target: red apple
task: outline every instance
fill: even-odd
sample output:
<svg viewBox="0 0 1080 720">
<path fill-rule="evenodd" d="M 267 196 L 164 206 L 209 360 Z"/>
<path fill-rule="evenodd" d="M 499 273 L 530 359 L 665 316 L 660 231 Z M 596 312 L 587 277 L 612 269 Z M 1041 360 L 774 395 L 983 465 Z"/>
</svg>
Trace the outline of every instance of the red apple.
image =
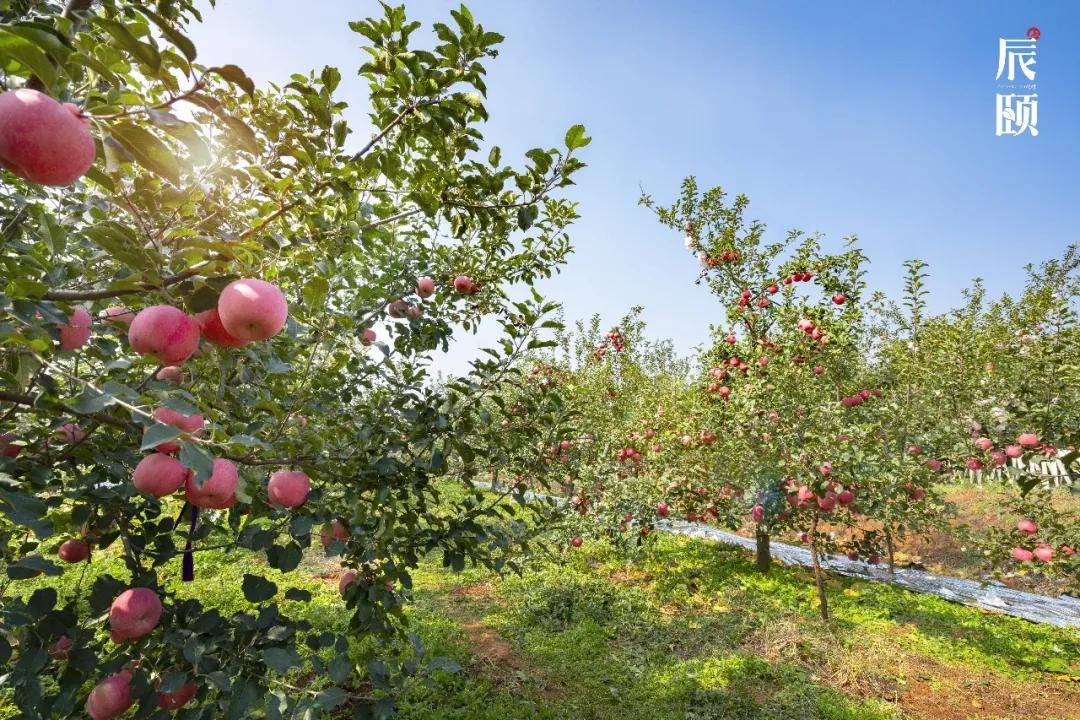
<svg viewBox="0 0 1080 720">
<path fill-rule="evenodd" d="M 163 610 L 159 597 L 152 589 L 138 587 L 126 590 L 119 595 L 110 606 L 109 615 L 110 639 L 116 643 L 120 643 L 141 638 L 150 633 L 159 623 Z"/>
<path fill-rule="evenodd" d="M 140 491 L 159 498 L 177 491 L 187 483 L 191 471 L 170 455 L 158 453 L 153 453 L 144 457 L 137 465 L 132 476 L 133 485 Z"/>
<path fill-rule="evenodd" d="M 339 519 L 334 519 L 328 524 L 324 526 L 320 534 L 320 542 L 325 548 L 335 541 L 346 542 L 350 536 L 350 532 L 347 526 Z"/>
<path fill-rule="evenodd" d="M 90 554 L 90 548 L 89 544 L 82 540 L 70 538 L 61 545 L 58 551 L 58 556 L 67 563 L 77 563 L 86 559 Z"/>
<path fill-rule="evenodd" d="M 668 505 L 664 502 L 659 502 L 656 506 L 656 512 L 660 517 L 665 518 L 669 515 L 669 509 Z"/>
<path fill-rule="evenodd" d="M 204 426 L 204 417 L 200 414 L 187 415 L 167 407 L 160 407 L 154 411 L 153 416 L 156 422 L 172 426 L 182 430 L 185 435 L 201 436 Z M 171 453 L 176 452 L 180 449 L 180 445 L 172 439 L 159 444 L 154 448 L 159 453 Z"/>
<path fill-rule="evenodd" d="M 418 296 L 425 299 L 434 294 L 436 288 L 434 280 L 429 277 L 421 277 L 417 283 L 416 292 Z"/>
<path fill-rule="evenodd" d="M 182 385 L 184 381 L 184 372 L 180 366 L 173 365 L 163 367 L 155 374 L 156 380 L 172 382 L 178 385 Z"/>
<path fill-rule="evenodd" d="M 59 427 L 55 434 L 64 442 L 68 444 L 73 444 L 80 443 L 86 438 L 86 431 L 81 428 L 81 426 L 75 423 L 65 423 Z"/>
<path fill-rule="evenodd" d="M 1016 444 L 1012 444 L 1007 446 L 1005 450 L 1006 456 L 1010 458 L 1019 458 L 1023 456 L 1024 450 L 1021 446 Z"/>
<path fill-rule="evenodd" d="M 1034 549 L 1034 557 L 1043 562 L 1051 562 L 1054 556 L 1054 549 L 1047 545 L 1040 545 Z"/>
<path fill-rule="evenodd" d="M 107 324 L 118 326 L 129 327 L 135 316 L 135 312 L 124 306 L 117 305 L 108 307 L 104 310 L 102 320 Z"/>
<path fill-rule="evenodd" d="M 1017 440 L 1018 444 L 1025 448 L 1033 448 L 1039 446 L 1039 440 L 1036 433 L 1021 433 Z"/>
<path fill-rule="evenodd" d="M 21 88 L 0 94 L 0 166 L 30 182 L 42 185 L 63 186 L 72 184 L 84 175 L 92 166 L 95 156 L 95 144 L 90 131 L 90 122 L 76 105 L 69 103 L 62 104 L 45 94 L 33 89 Z"/>
<path fill-rule="evenodd" d="M 141 310 L 133 319 L 128 331 L 129 344 L 135 352 L 152 357 L 163 364 L 170 365 L 181 364 L 197 350 L 200 336 L 199 324 L 195 319 L 177 308 L 167 305 L 154 305 Z"/>
<path fill-rule="evenodd" d="M 112 720 L 123 714 L 132 704 L 130 683 L 132 674 L 126 670 L 107 677 L 95 686 L 89 695 L 84 706 L 86 711 L 92 720 Z"/>
<path fill-rule="evenodd" d="M 232 507 L 236 501 L 236 490 L 238 483 L 238 474 L 235 465 L 227 459 L 218 458 L 214 460 L 213 471 L 210 478 L 200 487 L 196 485 L 194 474 L 190 474 L 185 484 L 187 500 L 194 506 L 209 509 L 226 509 Z"/>
<path fill-rule="evenodd" d="M 87 344 L 91 335 L 92 319 L 88 312 L 83 307 L 78 307 L 71 313 L 66 324 L 59 327 L 60 340 L 60 350 L 65 351 L 77 350 Z"/>
<path fill-rule="evenodd" d="M 1028 562 L 1033 560 L 1034 556 L 1032 552 L 1026 549 L 1018 547 L 1014 547 L 1011 552 L 1014 559 L 1020 562 Z"/>
<path fill-rule="evenodd" d="M 198 687 L 194 682 L 188 682 L 177 690 L 170 692 L 159 692 L 158 696 L 159 698 L 158 703 L 160 708 L 167 710 L 175 710 L 180 708 L 187 704 L 197 693 Z"/>
<path fill-rule="evenodd" d="M 1038 531 L 1037 525 L 1031 520 L 1027 518 L 1023 518 L 1018 521 L 1016 528 L 1020 533 L 1027 535 L 1035 535 Z"/>
<path fill-rule="evenodd" d="M 472 279 L 466 275 L 460 275 L 454 278 L 453 284 L 455 291 L 461 294 L 468 294 L 474 292 L 474 285 Z"/>
<path fill-rule="evenodd" d="M 71 650 L 74 644 L 70 637 L 66 635 L 61 635 L 56 641 L 49 645 L 47 652 L 53 660 L 61 661 L 68 659 Z"/>
<path fill-rule="evenodd" d="M 345 596 L 348 587 L 357 581 L 360 575 L 354 570 L 348 570 L 342 574 L 339 580 L 339 593 L 343 596 Z"/>
<path fill-rule="evenodd" d="M 270 502 L 287 508 L 297 508 L 305 502 L 310 491 L 310 479 L 305 473 L 298 471 L 288 471 L 282 470 L 272 474 L 269 479 L 267 489 Z"/>
<path fill-rule="evenodd" d="M 15 458 L 22 452 L 22 446 L 12 443 L 18 438 L 12 433 L 8 432 L 0 434 L 0 457 Z"/>
<path fill-rule="evenodd" d="M 242 347 L 248 343 L 231 335 L 224 327 L 221 322 L 218 308 L 212 308 L 196 314 L 196 319 L 200 326 L 202 337 L 211 343 L 223 347 L 235 348 Z"/>
<path fill-rule="evenodd" d="M 223 289 L 219 297 L 217 308 L 222 326 L 228 333 L 239 341 L 248 342 L 262 341 L 273 337 L 285 326 L 288 316 L 288 306 L 284 294 L 276 285 L 260 279 L 240 279 L 232 282 Z"/>
</svg>

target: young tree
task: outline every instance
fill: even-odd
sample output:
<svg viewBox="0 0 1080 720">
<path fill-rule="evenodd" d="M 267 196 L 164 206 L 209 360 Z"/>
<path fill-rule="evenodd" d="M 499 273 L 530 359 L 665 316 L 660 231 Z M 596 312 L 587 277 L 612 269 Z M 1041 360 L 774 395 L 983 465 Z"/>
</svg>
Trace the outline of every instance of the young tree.
<svg viewBox="0 0 1080 720">
<path fill-rule="evenodd" d="M 498 147 L 482 150 L 486 66 L 503 37 L 480 26 L 463 6 L 434 28 L 438 43 L 426 50 L 402 7 L 350 26 L 366 39 L 371 137 L 351 142 L 335 67 L 260 89 L 237 66 L 204 67 L 185 31 L 201 15 L 191 0 L 70 2 L 7 3 L 0 11 L 4 92 L 0 97 L 0 163 L 5 169 L 0 197 L 0 431 L 0 543 L 8 579 L 0 586 L 0 657 L 24 717 L 116 717 L 134 703 L 146 717 L 160 706 L 198 708 L 198 717 L 297 716 L 347 701 L 378 717 L 391 713 L 393 683 L 421 668 L 414 658 L 389 666 L 379 657 L 404 634 L 402 610 L 418 559 L 436 550 L 454 570 L 469 562 L 502 569 L 531 539 L 527 524 L 509 520 L 505 504 L 468 491 L 463 501 L 446 500 L 437 481 L 442 475 L 467 481 L 492 466 L 523 474 L 540 464 L 529 447 L 562 439 L 564 415 L 553 388 L 519 383 L 531 420 L 509 434 L 492 425 L 485 400 L 519 379 L 515 360 L 540 345 L 554 307 L 534 293 L 514 302 L 507 289 L 550 276 L 567 255 L 575 205 L 555 195 L 583 165 L 574 153 L 589 142 L 580 125 L 566 132 L 565 149 L 531 149 L 523 166 L 503 165 Z M 316 535 L 346 569 L 341 587 L 350 616 L 349 636 L 319 633 L 281 610 L 277 598 L 303 599 L 303 592 L 280 589 L 253 569 L 243 580 L 244 596 L 257 607 L 226 617 L 197 599 L 179 600 L 164 578 L 197 573 L 199 553 L 212 549 L 264 557 L 271 568 L 294 572 Z M 505 338 L 466 375 L 433 383 L 429 364 L 457 330 L 473 330 L 482 320 L 502 325 Z M 121 577 L 102 573 L 80 599 L 45 590 L 20 595 L 17 583 L 31 576 L 79 571 L 63 563 L 92 562 L 100 553 L 120 553 L 128 571 Z M 281 675 L 300 667 L 329 676 L 334 685 L 315 696 L 288 690 Z M 359 644 L 367 662 L 355 667 L 348 659 L 349 637 L 383 639 Z"/>
</svg>

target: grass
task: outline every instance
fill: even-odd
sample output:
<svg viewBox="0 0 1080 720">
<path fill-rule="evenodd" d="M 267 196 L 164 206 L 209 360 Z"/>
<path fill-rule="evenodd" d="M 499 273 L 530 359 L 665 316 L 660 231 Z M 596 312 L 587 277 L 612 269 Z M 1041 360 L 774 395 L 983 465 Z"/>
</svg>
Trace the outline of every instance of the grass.
<svg viewBox="0 0 1080 720">
<path fill-rule="evenodd" d="M 903 718 L 966 720 L 1019 717 L 1064 720 L 1080 717 L 1080 694 L 1075 683 L 1058 682 L 1080 673 L 1080 634 L 985 613 L 888 586 L 843 579 L 829 581 L 834 623 L 828 628 L 818 620 L 809 577 L 802 569 L 777 568 L 767 576 L 756 574 L 743 551 L 666 536 L 633 564 L 602 545 L 588 545 L 556 561 L 535 562 L 524 575 L 498 578 L 477 569 L 451 575 L 432 557 L 417 570 L 410 620 L 431 653 L 456 659 L 464 669 L 458 673 L 436 673 L 434 683 L 412 683 L 402 697 L 398 716 L 410 720 L 509 720 L 520 718 L 571 720 L 645 718 L 660 720 L 896 720 Z M 334 577 L 318 578 L 334 567 L 313 556 L 299 572 L 283 576 L 267 568 L 259 569 L 282 588 L 298 585 L 314 593 L 311 603 L 281 601 L 284 612 L 304 616 L 319 630 L 345 628 Z M 170 582 L 178 591 L 228 612 L 248 607 L 239 586 L 246 567 L 221 554 L 201 554 L 195 583 Z M 49 583 L 67 597 L 86 590 L 97 572 L 125 575 L 119 561 L 98 554 L 79 585 L 79 572 L 17 584 L 20 594 Z M 0 690 L 0 719 L 16 716 Z"/>
<path fill-rule="evenodd" d="M 498 580 L 448 576 L 431 567 L 419 573 L 417 615 L 422 624 L 449 615 L 460 626 L 454 642 L 440 647 L 472 671 L 432 691 L 408 696 L 406 718 L 621 718 L 625 717 L 766 719 L 905 718 L 1075 717 L 1080 695 L 1056 680 L 1080 671 L 1080 638 L 1076 633 L 981 612 L 887 586 L 842 579 L 830 582 L 835 620 L 830 629 L 817 620 L 808 576 L 803 570 L 780 568 L 766 577 L 754 573 L 748 558 L 741 552 L 683 539 L 663 538 L 652 555 L 631 566 L 602 547 L 575 552 L 567 563 L 538 565 L 523 576 Z M 477 627 L 493 629 L 510 647 L 492 650 Z M 488 686 L 477 703 L 477 683 Z M 499 662 L 484 662 L 493 653 Z"/>
</svg>

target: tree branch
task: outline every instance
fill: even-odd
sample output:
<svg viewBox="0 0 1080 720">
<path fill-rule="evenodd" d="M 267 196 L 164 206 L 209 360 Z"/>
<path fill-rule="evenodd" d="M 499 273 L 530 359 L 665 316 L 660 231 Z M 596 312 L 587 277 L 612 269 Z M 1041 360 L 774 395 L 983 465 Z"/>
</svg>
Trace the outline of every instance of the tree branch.
<svg viewBox="0 0 1080 720">
<path fill-rule="evenodd" d="M 137 426 L 132 423 L 119 419 L 105 413 L 91 413 L 81 412 L 65 404 L 59 404 L 59 408 L 63 411 L 74 415 L 93 418 L 99 422 L 126 430 Z M 37 398 L 31 395 L 0 391 L 0 402 L 7 402 L 36 409 Z M 44 411 L 44 408 L 39 408 Z"/>
</svg>

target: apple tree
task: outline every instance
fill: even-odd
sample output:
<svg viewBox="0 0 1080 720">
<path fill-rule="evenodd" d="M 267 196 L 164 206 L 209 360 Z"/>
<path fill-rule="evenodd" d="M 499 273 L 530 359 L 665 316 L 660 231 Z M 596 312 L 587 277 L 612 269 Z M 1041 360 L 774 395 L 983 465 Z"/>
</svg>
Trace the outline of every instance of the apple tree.
<svg viewBox="0 0 1080 720">
<path fill-rule="evenodd" d="M 755 527 L 757 567 L 764 572 L 770 568 L 769 538 L 780 529 L 793 527 L 807 531 L 821 590 L 818 524 L 840 513 L 840 494 L 855 484 L 857 473 L 840 467 L 835 456 L 841 433 L 841 413 L 851 404 L 876 398 L 870 389 L 858 387 L 862 323 L 863 255 L 849 238 L 842 253 L 824 252 L 820 237 L 793 231 L 775 241 L 766 240 L 764 224 L 744 218 L 749 199 L 741 195 L 730 201 L 721 187 L 702 192 L 693 178 L 686 179 L 679 198 L 670 207 L 659 206 L 647 195 L 640 202 L 655 211 L 662 225 L 684 233 L 686 246 L 700 261 L 699 283 L 705 283 L 721 302 L 723 319 L 713 327 L 713 343 L 704 355 L 697 389 L 706 402 L 701 422 L 717 434 L 710 477 L 675 488 L 678 504 L 706 503 L 724 524 L 738 526 L 748 515 Z M 827 612 L 822 588 L 822 613 Z M 713 509 L 728 508 L 726 516 Z"/>
<path fill-rule="evenodd" d="M 23 717 L 117 717 L 133 705 L 140 718 L 183 707 L 184 717 L 295 717 L 347 705 L 358 717 L 391 715 L 395 684 L 424 670 L 422 642 L 408 634 L 404 611 L 416 563 L 434 551 L 454 570 L 470 562 L 503 570 L 535 532 L 522 515 L 547 516 L 516 492 L 492 502 L 470 480 L 499 466 L 523 475 L 537 466 L 536 444 L 562 440 L 566 416 L 556 387 L 521 382 L 517 360 L 550 341 L 555 306 L 525 289 L 554 272 L 567 255 L 575 205 L 560 195 L 582 164 L 575 153 L 589 142 L 581 126 L 571 127 L 561 149 L 535 148 L 516 166 L 484 142 L 485 70 L 502 38 L 461 7 L 427 39 L 402 8 L 385 5 L 381 16 L 349 24 L 366 42 L 360 73 L 370 85 L 369 127 L 355 132 L 344 119 L 338 68 L 294 74 L 285 85 L 257 86 L 237 65 L 204 66 L 186 31 L 202 14 L 192 1 L 48 0 L 0 5 L 0 417 L 0 661 Z M 305 601 L 305 592 L 279 587 L 259 573 L 262 565 L 293 573 L 311 551 L 340 558 L 347 633 L 319 633 L 280 601 Z M 199 554 L 214 551 L 244 563 L 245 609 L 226 615 L 199 599 L 180 599 L 175 586 L 199 572 Z M 501 325 L 504 338 L 465 374 L 435 381 L 431 364 L 454 336 L 483 322 Z M 103 572 L 73 595 L 19 588 L 34 577 L 78 572 L 100 557 L 122 557 L 124 573 Z M 513 382 L 530 419 L 507 434 L 491 422 L 488 402 Z M 288 675 L 326 679 L 313 689 L 293 686 Z"/>
</svg>

